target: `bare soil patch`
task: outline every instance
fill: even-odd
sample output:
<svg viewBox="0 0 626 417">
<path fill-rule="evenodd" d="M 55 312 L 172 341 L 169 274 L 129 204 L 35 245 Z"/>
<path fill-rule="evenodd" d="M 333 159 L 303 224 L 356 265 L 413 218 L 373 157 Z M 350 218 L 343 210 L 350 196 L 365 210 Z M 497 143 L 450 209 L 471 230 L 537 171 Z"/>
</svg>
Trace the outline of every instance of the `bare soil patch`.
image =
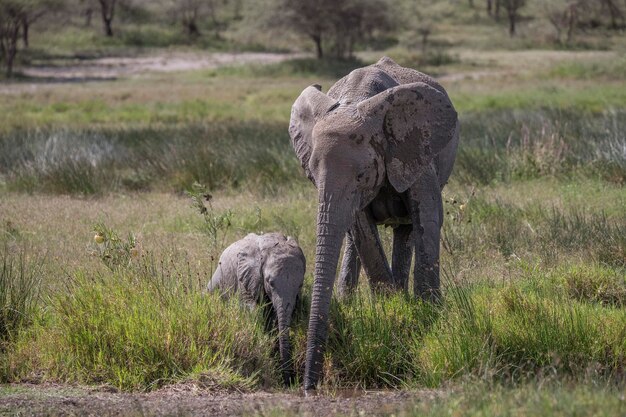
<svg viewBox="0 0 626 417">
<path fill-rule="evenodd" d="M 30 77 L 64 80 L 81 79 L 110 79 L 152 72 L 171 72 L 197 70 L 248 64 L 268 64 L 277 63 L 301 55 L 293 54 L 265 53 L 246 52 L 200 53 L 165 52 L 156 55 L 137 57 L 111 57 L 87 60 L 79 60 L 56 66 L 47 65 L 27 67 L 22 70 L 23 74 Z"/>
<path fill-rule="evenodd" d="M 406 408 L 419 401 L 432 400 L 442 394 L 438 391 L 431 390 L 409 391 L 368 391 L 344 392 L 333 395 L 322 395 L 306 398 L 299 391 L 285 392 L 263 392 L 247 393 L 210 391 L 193 385 L 176 385 L 148 393 L 124 393 L 108 392 L 102 389 L 43 384 L 44 385 L 17 384 L 7 385 L 0 389 L 0 415 L 19 415 L 70 416 L 74 415 L 123 416 L 168 416 L 172 415 L 217 416 L 266 415 L 278 411 L 307 416 L 327 416 L 336 414 L 353 416 L 366 415 L 390 415 Z"/>
</svg>

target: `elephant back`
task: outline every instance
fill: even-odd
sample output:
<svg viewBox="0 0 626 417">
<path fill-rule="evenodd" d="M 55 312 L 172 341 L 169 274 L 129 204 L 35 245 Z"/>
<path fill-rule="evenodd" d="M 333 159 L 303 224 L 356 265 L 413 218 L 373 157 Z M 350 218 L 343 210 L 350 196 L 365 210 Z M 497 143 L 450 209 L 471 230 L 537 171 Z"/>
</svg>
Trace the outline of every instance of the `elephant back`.
<svg viewBox="0 0 626 417">
<path fill-rule="evenodd" d="M 328 90 L 327 95 L 343 104 L 350 105 L 354 105 L 364 100 L 374 96 L 388 89 L 398 85 L 398 83 L 388 74 L 382 69 L 373 65 L 367 67 L 355 69 L 347 75 L 339 80 Z"/>
<path fill-rule="evenodd" d="M 378 68 L 386 73 L 399 85 L 408 84 L 418 82 L 422 82 L 434 88 L 447 96 L 446 92 L 438 82 L 428 75 L 411 68 L 402 67 L 390 58 L 384 55 L 377 63 L 371 66 Z"/>
</svg>

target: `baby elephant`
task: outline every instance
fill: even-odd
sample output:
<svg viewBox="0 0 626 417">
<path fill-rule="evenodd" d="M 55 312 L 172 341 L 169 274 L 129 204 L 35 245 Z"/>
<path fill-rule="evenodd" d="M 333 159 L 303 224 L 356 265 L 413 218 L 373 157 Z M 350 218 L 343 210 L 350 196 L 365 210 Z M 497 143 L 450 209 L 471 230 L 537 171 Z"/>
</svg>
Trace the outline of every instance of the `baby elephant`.
<svg viewBox="0 0 626 417">
<path fill-rule="evenodd" d="M 293 376 L 289 330 L 296 301 L 299 297 L 303 283 L 305 270 L 305 258 L 301 249 L 293 238 L 277 233 L 259 235 L 252 233 L 230 245 L 220 256 L 218 266 L 208 286 L 208 291 L 220 291 L 222 295 L 229 296 L 237 292 L 244 303 L 252 307 L 260 303 L 271 307 L 270 314 L 276 318 L 279 334 L 279 349 L 282 375 L 287 386 L 292 382 Z"/>
</svg>

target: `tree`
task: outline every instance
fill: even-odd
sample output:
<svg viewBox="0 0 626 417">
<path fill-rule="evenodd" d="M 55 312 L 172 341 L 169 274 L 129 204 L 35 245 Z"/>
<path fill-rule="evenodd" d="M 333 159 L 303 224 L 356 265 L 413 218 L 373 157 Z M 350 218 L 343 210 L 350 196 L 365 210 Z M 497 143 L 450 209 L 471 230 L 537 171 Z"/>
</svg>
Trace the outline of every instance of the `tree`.
<svg viewBox="0 0 626 417">
<path fill-rule="evenodd" d="M 338 2 L 336 12 L 332 14 L 333 17 L 330 22 L 331 42 L 331 46 L 337 58 L 352 57 L 356 43 L 361 41 L 372 40 L 376 31 L 386 31 L 391 29 L 393 25 L 393 21 L 387 3 L 383 0 L 347 0 L 342 2 Z"/>
<path fill-rule="evenodd" d="M 25 6 L 22 15 L 22 26 L 21 30 L 22 34 L 23 47 L 28 48 L 29 44 L 29 34 L 31 25 L 33 24 L 51 10 L 57 9 L 63 6 L 63 2 L 60 0 L 31 0 L 22 2 Z"/>
<path fill-rule="evenodd" d="M 98 0 L 99 6 L 100 4 L 101 15 L 103 22 L 105 35 L 108 37 L 113 37 L 112 23 L 114 16 L 116 0 Z"/>
<path fill-rule="evenodd" d="M 562 33 L 566 32 L 566 43 L 570 43 L 573 37 L 574 31 L 578 24 L 579 10 L 582 6 L 582 0 L 557 0 L 545 5 L 545 13 L 548 20 L 556 30 L 556 42 L 562 42 Z"/>
<path fill-rule="evenodd" d="M 314 43 L 317 58 L 323 58 L 329 49 L 336 57 L 343 58 L 351 56 L 357 43 L 371 40 L 380 31 L 390 29 L 392 20 L 388 0 L 319 0 L 315 1 L 305 0 L 269 0 L 264 4 L 265 8 L 263 19 L 263 25 L 267 27 L 281 27 L 306 37 Z"/>
<path fill-rule="evenodd" d="M 606 10 L 610 18 L 611 23 L 610 27 L 613 29 L 619 29 L 618 23 L 617 23 L 619 19 L 621 22 L 621 27 L 625 27 L 625 18 L 624 13 L 616 0 L 599 0 L 601 5 L 602 9 Z"/>
<path fill-rule="evenodd" d="M 218 18 L 219 7 L 224 4 L 224 0 L 171 0 L 171 7 L 173 12 L 181 22 L 186 33 L 190 37 L 196 37 L 200 35 L 199 22 L 207 17 L 210 17 L 214 32 L 216 38 L 220 38 L 220 31 L 222 24 Z"/>
<path fill-rule="evenodd" d="M 0 51 L 6 67 L 6 73 L 7 77 L 12 77 L 14 61 L 18 51 L 18 43 L 20 32 L 23 22 L 25 7 L 25 3 L 17 0 L 0 0 Z"/>
<path fill-rule="evenodd" d="M 516 24 L 519 18 L 519 11 L 525 4 L 527 0 L 500 0 L 500 1 L 506 10 L 509 22 L 509 32 L 510 36 L 514 36 L 516 33 Z"/>
<path fill-rule="evenodd" d="M 403 24 L 409 31 L 411 39 L 419 39 L 422 53 L 425 54 L 428 49 L 429 39 L 432 34 L 437 28 L 437 24 L 448 16 L 455 12 L 456 5 L 452 1 L 430 0 L 417 0 L 408 4 L 402 12 L 404 16 Z M 410 45 L 412 47 L 417 45 Z"/>
<path fill-rule="evenodd" d="M 328 0 L 311 1 L 307 0 L 277 0 L 273 5 L 271 15 L 270 24 L 275 23 L 306 36 L 312 40 L 315 46 L 316 55 L 319 60 L 324 57 L 323 41 L 330 31 L 332 15 L 339 2 Z"/>
<path fill-rule="evenodd" d="M 18 42 L 21 36 L 24 46 L 28 46 L 29 29 L 31 24 L 37 20 L 47 12 L 53 9 L 58 8 L 63 4 L 63 0 L 0 0 L 0 55 L 6 68 L 6 73 L 9 78 L 13 75 L 14 62 L 18 52 Z"/>
<path fill-rule="evenodd" d="M 581 27 L 588 27 L 593 28 L 601 25 L 605 25 L 611 29 L 617 30 L 626 28 L 626 0 L 623 3 L 618 0 L 571 0 L 576 2 L 578 11 L 578 18 L 577 25 Z"/>
<path fill-rule="evenodd" d="M 82 10 L 81 14 L 83 14 L 85 18 L 85 27 L 90 27 L 94 10 L 94 5 L 92 1 L 90 0 L 78 0 Z"/>
</svg>

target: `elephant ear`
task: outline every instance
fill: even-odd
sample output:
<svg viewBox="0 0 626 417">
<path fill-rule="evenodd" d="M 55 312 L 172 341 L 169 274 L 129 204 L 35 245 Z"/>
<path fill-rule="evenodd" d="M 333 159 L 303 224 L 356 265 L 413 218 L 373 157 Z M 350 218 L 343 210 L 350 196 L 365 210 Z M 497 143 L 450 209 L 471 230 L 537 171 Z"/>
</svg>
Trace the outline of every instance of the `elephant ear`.
<svg viewBox="0 0 626 417">
<path fill-rule="evenodd" d="M 371 119 L 382 125 L 382 130 L 387 142 L 385 158 L 386 171 L 389 181 L 396 191 L 404 192 L 415 182 L 436 156 L 453 138 L 457 122 L 457 113 L 446 94 L 422 82 L 417 82 L 393 87 L 359 103 L 357 107 L 360 114 L 365 120 Z"/>
<path fill-rule="evenodd" d="M 337 107 L 339 103 L 320 91 L 322 86 L 316 85 L 305 88 L 292 106 L 289 131 L 293 147 L 307 176 L 311 181 L 315 182 L 309 168 L 309 164 L 312 148 L 312 132 L 317 121 L 329 111 Z"/>
<path fill-rule="evenodd" d="M 249 247 L 242 250 L 237 254 L 237 274 L 238 286 L 242 300 L 249 305 L 254 305 L 262 293 L 263 278 L 262 277 L 262 261 L 261 254 L 258 247 Z"/>
</svg>

